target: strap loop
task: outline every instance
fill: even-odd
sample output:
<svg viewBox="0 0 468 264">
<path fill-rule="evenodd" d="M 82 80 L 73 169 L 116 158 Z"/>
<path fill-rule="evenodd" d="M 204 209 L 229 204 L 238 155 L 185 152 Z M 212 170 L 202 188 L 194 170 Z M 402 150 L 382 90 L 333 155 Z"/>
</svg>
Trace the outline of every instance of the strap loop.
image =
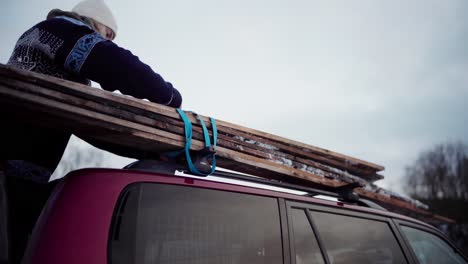
<svg viewBox="0 0 468 264">
<path fill-rule="evenodd" d="M 203 160 L 208 160 L 211 155 L 211 168 L 210 172 L 201 172 L 197 168 L 193 162 L 191 157 L 190 152 L 192 137 L 192 125 L 189 119 L 183 110 L 179 109 L 176 109 L 184 123 L 185 139 L 185 146 L 183 150 L 167 153 L 166 154 L 167 156 L 174 157 L 178 156 L 183 153 L 185 153 L 185 155 L 189 171 L 194 174 L 200 176 L 206 176 L 211 174 L 215 172 L 216 166 L 216 161 L 215 148 L 217 144 L 217 129 L 216 122 L 214 118 L 210 117 L 210 121 L 212 126 L 213 136 L 213 144 L 211 144 L 210 136 L 207 128 L 201 116 L 195 113 L 189 112 L 196 116 L 201 125 L 203 131 L 204 141 L 205 141 L 204 148 L 196 153 L 198 155 L 196 161 Z"/>
</svg>

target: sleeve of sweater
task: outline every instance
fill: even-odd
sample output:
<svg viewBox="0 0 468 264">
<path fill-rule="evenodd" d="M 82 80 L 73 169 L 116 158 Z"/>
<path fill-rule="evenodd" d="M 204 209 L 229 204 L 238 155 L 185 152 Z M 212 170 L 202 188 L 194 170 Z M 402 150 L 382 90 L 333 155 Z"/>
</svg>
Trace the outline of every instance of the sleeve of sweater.
<svg viewBox="0 0 468 264">
<path fill-rule="evenodd" d="M 147 65 L 140 61 L 138 57 L 134 55 L 129 51 L 118 46 L 114 43 L 110 41 L 104 40 L 96 44 L 92 49 L 80 69 L 80 74 L 84 77 L 99 83 L 103 89 L 111 91 L 118 90 L 124 94 L 128 94 L 141 99 L 147 99 L 153 102 L 174 107 L 180 107 L 182 102 L 182 98 L 179 92 L 173 87 L 171 83 L 165 81 L 160 75 L 156 73 Z"/>
<path fill-rule="evenodd" d="M 120 47 L 113 42 L 105 39 L 82 22 L 68 17 L 58 17 L 42 22 L 37 26 L 51 33 L 63 40 L 63 44 L 57 54 L 55 60 L 58 64 L 62 64 L 67 71 L 78 76 L 94 81 L 100 84 L 103 89 L 110 91 L 118 90 L 124 94 L 130 95 L 142 99 L 147 99 L 153 102 L 174 107 L 180 107 L 182 102 L 182 98 L 179 92 L 173 87 L 171 83 L 167 82 L 147 65 L 129 51 Z"/>
</svg>

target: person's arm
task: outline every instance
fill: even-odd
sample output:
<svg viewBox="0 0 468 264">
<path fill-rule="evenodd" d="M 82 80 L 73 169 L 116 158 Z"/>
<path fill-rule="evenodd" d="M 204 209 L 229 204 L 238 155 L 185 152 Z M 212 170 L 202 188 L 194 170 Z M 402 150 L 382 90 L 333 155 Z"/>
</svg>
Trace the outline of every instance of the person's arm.
<svg viewBox="0 0 468 264">
<path fill-rule="evenodd" d="M 65 60 L 65 68 L 77 74 L 100 84 L 103 89 L 111 91 L 118 90 L 124 94 L 130 95 L 142 99 L 147 99 L 153 102 L 174 107 L 180 107 L 182 102 L 182 98 L 179 92 L 173 87 L 171 83 L 165 81 L 160 75 L 156 73 L 147 65 L 129 51 L 118 46 L 111 41 L 105 40 L 96 33 L 92 33 L 82 37 L 71 51 Z M 83 47 L 87 48 L 88 52 L 83 52 Z"/>
<path fill-rule="evenodd" d="M 111 41 L 102 40 L 95 45 L 90 53 L 79 69 L 79 73 L 84 77 L 99 83 L 103 89 L 111 91 L 118 90 L 124 94 L 130 95 L 141 99 L 145 98 L 153 102 L 174 107 L 180 107 L 182 100 L 180 93 L 173 87 L 171 83 L 164 81 L 162 77 L 156 73 L 147 65 L 143 63 L 129 51 L 119 47 Z M 159 159 L 159 154 L 133 149 L 134 148 L 120 146 L 110 143 L 77 135 L 81 138 L 96 147 L 113 153 L 122 156 L 138 159 Z"/>
</svg>

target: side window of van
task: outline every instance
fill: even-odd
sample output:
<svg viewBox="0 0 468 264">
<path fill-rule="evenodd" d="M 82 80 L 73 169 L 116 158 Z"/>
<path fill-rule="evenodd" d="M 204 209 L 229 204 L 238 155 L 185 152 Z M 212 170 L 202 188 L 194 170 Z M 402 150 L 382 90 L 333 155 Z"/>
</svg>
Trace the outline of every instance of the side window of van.
<svg viewBox="0 0 468 264">
<path fill-rule="evenodd" d="M 183 186 L 148 183 L 131 185 L 122 196 L 114 216 L 109 245 L 111 264 L 130 263 L 144 264 L 149 263 L 208 264 L 239 263 L 283 263 L 282 244 L 279 208 L 277 199 L 273 198 L 223 191 Z"/>
<path fill-rule="evenodd" d="M 304 209 L 295 209 L 295 208 L 291 210 L 292 228 L 293 234 L 295 257 L 295 263 L 297 264 L 314 263 L 318 264 L 325 263 L 311 225 Z"/>
<path fill-rule="evenodd" d="M 407 263 L 400 246 L 395 236 L 387 222 L 329 213 L 314 211 L 310 211 L 314 223 L 322 240 L 330 262 L 334 264 L 347 263 Z"/>
<path fill-rule="evenodd" d="M 437 236 L 427 232 L 418 229 L 405 226 L 401 226 L 401 230 L 402 230 L 419 262 L 419 263 L 424 264 L 432 263 L 445 264 L 466 264 L 467 262 L 448 244 L 443 240 Z"/>
</svg>

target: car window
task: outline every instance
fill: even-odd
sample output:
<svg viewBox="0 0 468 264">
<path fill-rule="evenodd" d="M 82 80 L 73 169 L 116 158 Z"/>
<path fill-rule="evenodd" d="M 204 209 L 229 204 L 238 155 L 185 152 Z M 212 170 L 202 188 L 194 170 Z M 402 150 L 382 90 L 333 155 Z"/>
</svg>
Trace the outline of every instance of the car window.
<svg viewBox="0 0 468 264">
<path fill-rule="evenodd" d="M 443 240 L 437 236 L 427 232 L 418 229 L 405 226 L 401 226 L 401 229 L 406 237 L 417 258 L 420 263 L 425 264 L 446 264 L 463 264 L 467 263 L 452 247 Z"/>
<path fill-rule="evenodd" d="M 116 210 L 110 246 L 110 253 L 113 264 L 124 263 L 136 263 L 219 264 L 227 263 L 231 264 L 242 263 L 283 263 L 282 245 L 278 201 L 274 198 L 207 189 L 172 185 L 145 183 L 135 185 L 129 188 L 126 195 L 122 195 L 120 207 Z"/>
<path fill-rule="evenodd" d="M 323 242 L 330 262 L 335 264 L 346 263 L 407 263 L 402 251 L 388 223 L 374 220 L 315 211 L 311 211 L 312 218 L 316 226 L 321 239 Z"/>
<path fill-rule="evenodd" d="M 296 264 L 315 263 L 317 264 L 324 263 L 324 260 L 319 247 L 317 240 L 315 236 L 311 225 L 307 217 L 306 213 L 304 209 L 292 209 L 291 214 L 293 229 L 294 244 Z"/>
</svg>

